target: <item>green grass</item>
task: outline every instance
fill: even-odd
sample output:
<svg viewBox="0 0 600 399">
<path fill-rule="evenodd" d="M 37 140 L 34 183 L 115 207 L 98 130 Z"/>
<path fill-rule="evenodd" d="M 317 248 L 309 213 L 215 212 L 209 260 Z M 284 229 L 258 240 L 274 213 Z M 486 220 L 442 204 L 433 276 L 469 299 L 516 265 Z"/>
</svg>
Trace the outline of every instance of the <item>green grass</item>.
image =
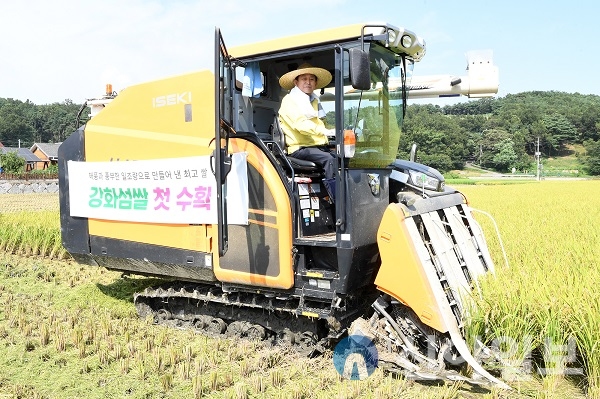
<svg viewBox="0 0 600 399">
<path fill-rule="evenodd" d="M 585 175 L 583 162 L 583 158 L 585 154 L 585 148 L 581 145 L 570 145 L 563 153 L 548 157 L 543 157 L 542 162 L 545 174 L 563 176 L 580 176 Z"/>
<path fill-rule="evenodd" d="M 454 187 L 455 186 L 478 185 L 488 186 L 497 185 L 507 185 L 524 184 L 535 183 L 536 181 L 529 178 L 527 179 L 488 179 L 466 178 L 451 178 L 445 180 L 446 185 Z"/>
<path fill-rule="evenodd" d="M 585 168 L 583 162 L 585 154 L 585 148 L 581 145 L 569 145 L 560 153 L 552 154 L 552 156 L 543 153 L 541 161 L 542 167 L 540 172 L 542 177 L 588 177 L 585 172 Z M 486 180 L 493 179 L 498 173 L 491 170 L 482 169 L 476 166 L 466 165 L 462 170 L 453 170 L 445 174 L 446 180 L 449 184 L 473 184 L 468 182 L 464 182 L 465 179 L 476 179 L 481 178 Z M 521 173 L 530 176 L 522 178 L 529 179 L 537 173 L 537 169 L 535 159 L 531 156 L 531 168 L 526 171 L 520 171 Z M 498 177 L 497 181 L 505 181 L 508 179 Z M 510 179 L 516 179 L 519 177 L 515 176 Z M 505 174 L 510 176 L 510 173 Z"/>
<path fill-rule="evenodd" d="M 445 180 L 446 184 L 450 186 L 459 185 L 474 185 L 478 183 L 474 180 L 467 178 L 446 178 Z"/>
</svg>

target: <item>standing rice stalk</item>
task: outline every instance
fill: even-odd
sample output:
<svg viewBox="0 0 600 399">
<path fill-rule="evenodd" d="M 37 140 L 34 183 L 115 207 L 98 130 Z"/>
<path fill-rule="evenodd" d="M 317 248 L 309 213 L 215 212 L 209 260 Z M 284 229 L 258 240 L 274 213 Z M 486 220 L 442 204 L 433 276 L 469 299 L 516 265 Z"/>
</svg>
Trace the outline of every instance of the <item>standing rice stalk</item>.
<svg viewBox="0 0 600 399">
<path fill-rule="evenodd" d="M 577 346 L 585 371 L 586 378 L 589 397 L 600 398 L 600 319 L 598 316 L 600 313 L 600 295 L 596 292 L 596 297 L 594 301 L 583 304 L 578 301 L 575 297 L 572 297 L 571 309 L 572 315 L 570 322 L 570 330 L 576 338 Z M 573 373 L 578 371 L 576 368 Z"/>
<path fill-rule="evenodd" d="M 48 344 L 50 340 L 50 327 L 47 322 L 42 322 L 39 327 L 40 333 L 40 344 L 43 346 L 49 345 Z"/>
<path fill-rule="evenodd" d="M 163 391 L 167 391 L 172 388 L 173 382 L 173 376 L 171 373 L 167 373 L 160 376 L 160 380 L 163 390 Z"/>
<path fill-rule="evenodd" d="M 523 336 L 531 336 L 531 352 L 540 354 L 542 358 L 530 370 L 545 375 L 545 386 L 552 387 L 559 383 L 562 375 L 577 374 L 579 361 L 584 365 L 589 395 L 598 394 L 600 383 L 600 360 L 598 343 L 600 339 L 600 308 L 598 259 L 600 259 L 600 226 L 598 222 L 600 203 L 600 181 L 587 182 L 545 182 L 529 185 L 496 186 L 491 190 L 485 187 L 467 186 L 461 189 L 468 197 L 472 206 L 489 211 L 496 218 L 506 246 L 510 269 L 498 266 L 505 263 L 492 226 L 481 220 L 496 267 L 496 278 L 485 278 L 482 284 L 482 298 L 477 300 L 477 308 L 467 329 L 471 336 L 482 335 L 487 343 L 509 336 L 506 341 L 515 340 L 515 355 L 526 355 Z"/>
<path fill-rule="evenodd" d="M 60 233 L 60 223 L 59 214 L 56 209 L 55 211 L 22 211 L 3 214 L 0 220 L 0 248 L 6 252 L 24 255 L 38 255 L 58 259 L 65 259 L 70 257 L 62 245 L 62 241 Z"/>
<path fill-rule="evenodd" d="M 193 378 L 192 383 L 192 387 L 194 398 L 195 399 L 200 399 L 202 396 L 203 388 L 202 381 L 202 377 L 199 373 Z"/>
</svg>

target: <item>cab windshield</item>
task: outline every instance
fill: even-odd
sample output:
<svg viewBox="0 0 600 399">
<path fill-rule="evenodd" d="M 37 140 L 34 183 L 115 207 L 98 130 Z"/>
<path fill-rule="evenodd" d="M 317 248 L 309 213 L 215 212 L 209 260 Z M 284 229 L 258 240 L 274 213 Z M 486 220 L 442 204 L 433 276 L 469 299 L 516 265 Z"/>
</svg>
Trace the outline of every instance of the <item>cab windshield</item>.
<svg viewBox="0 0 600 399">
<path fill-rule="evenodd" d="M 369 51 L 371 80 L 371 89 L 363 91 L 351 89 L 345 91 L 343 101 L 344 119 L 344 129 L 352 129 L 356 135 L 356 149 L 354 157 L 349 159 L 349 168 L 384 168 L 391 164 L 397 157 L 398 148 L 407 95 L 406 91 L 406 83 L 409 74 L 406 69 L 412 70 L 412 62 L 406 61 L 410 68 L 405 68 L 405 62 L 402 56 L 396 54 L 381 45 L 372 44 Z"/>
</svg>

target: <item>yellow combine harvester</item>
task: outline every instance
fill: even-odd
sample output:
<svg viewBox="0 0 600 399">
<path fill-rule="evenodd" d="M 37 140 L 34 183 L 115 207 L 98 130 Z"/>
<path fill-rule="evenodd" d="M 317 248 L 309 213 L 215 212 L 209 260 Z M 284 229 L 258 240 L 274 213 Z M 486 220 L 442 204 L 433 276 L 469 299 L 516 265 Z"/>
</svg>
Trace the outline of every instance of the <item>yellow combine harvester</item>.
<svg viewBox="0 0 600 399">
<path fill-rule="evenodd" d="M 445 186 L 440 172 L 410 160 L 396 160 L 407 97 L 461 95 L 476 97 L 491 96 L 497 92 L 497 71 L 489 59 L 469 61 L 468 76 L 411 81 L 412 66 L 425 55 L 425 42 L 410 31 L 387 24 L 366 24 L 339 28 L 238 47 L 228 53 L 218 28 L 215 33 L 215 72 L 205 70 L 132 86 L 115 95 L 110 88 L 105 98 L 90 101 L 94 116 L 63 143 L 59 151 L 61 226 L 64 246 L 77 261 L 128 273 L 166 278 L 166 284 L 135 295 L 135 303 L 141 315 L 153 314 L 157 321 L 190 326 L 216 333 L 288 342 L 314 352 L 331 346 L 348 334 L 367 336 L 376 344 L 380 364 L 414 378 L 463 380 L 506 387 L 474 359 L 464 339 L 463 326 L 467 302 L 478 277 L 494 270 L 485 241 L 463 194 Z M 328 124 L 336 132 L 330 143 L 337 155 L 336 199 L 332 203 L 322 182 L 322 172 L 315 164 L 289 157 L 276 118 L 284 92 L 277 80 L 304 62 L 330 70 L 334 80 L 320 93 Z M 472 375 L 460 374 L 469 364 Z"/>
</svg>

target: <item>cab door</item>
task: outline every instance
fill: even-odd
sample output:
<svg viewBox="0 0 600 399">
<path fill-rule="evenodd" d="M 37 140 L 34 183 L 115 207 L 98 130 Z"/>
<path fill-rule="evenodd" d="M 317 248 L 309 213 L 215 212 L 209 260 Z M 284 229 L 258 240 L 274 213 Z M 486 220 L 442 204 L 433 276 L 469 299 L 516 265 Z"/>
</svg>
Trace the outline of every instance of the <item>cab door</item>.
<svg viewBox="0 0 600 399">
<path fill-rule="evenodd" d="M 228 53 L 219 28 L 215 29 L 215 63 L 214 68 L 215 76 L 215 150 L 213 154 L 214 162 L 214 172 L 217 184 L 218 239 L 219 256 L 223 256 L 227 252 L 229 239 L 227 216 L 227 192 L 226 177 L 231 167 L 231 157 L 228 150 L 229 142 L 229 134 L 233 132 L 233 125 L 232 102 L 235 80 L 235 67 Z"/>
<path fill-rule="evenodd" d="M 247 136 L 253 132 L 236 132 L 234 120 L 238 110 L 233 99 L 240 94 L 236 92 L 235 70 L 237 66 L 245 66 L 245 63 L 230 56 L 227 51 L 221 33 L 217 27 L 215 36 L 215 132 L 214 171 L 217 185 L 218 237 L 214 237 L 218 244 L 219 259 L 214 262 L 214 274 L 221 283 L 280 289 L 291 289 L 294 284 L 292 229 L 292 205 L 286 185 L 272 160 L 266 153 L 267 148 Z M 235 187 L 230 180 L 229 186 L 230 201 L 229 216 L 227 209 L 227 200 L 228 188 L 226 182 L 227 175 L 233 176 L 236 172 L 236 155 L 239 160 L 239 153 L 244 153 L 247 164 L 248 187 L 245 194 L 248 198 L 248 224 L 235 224 L 236 200 Z"/>
</svg>

